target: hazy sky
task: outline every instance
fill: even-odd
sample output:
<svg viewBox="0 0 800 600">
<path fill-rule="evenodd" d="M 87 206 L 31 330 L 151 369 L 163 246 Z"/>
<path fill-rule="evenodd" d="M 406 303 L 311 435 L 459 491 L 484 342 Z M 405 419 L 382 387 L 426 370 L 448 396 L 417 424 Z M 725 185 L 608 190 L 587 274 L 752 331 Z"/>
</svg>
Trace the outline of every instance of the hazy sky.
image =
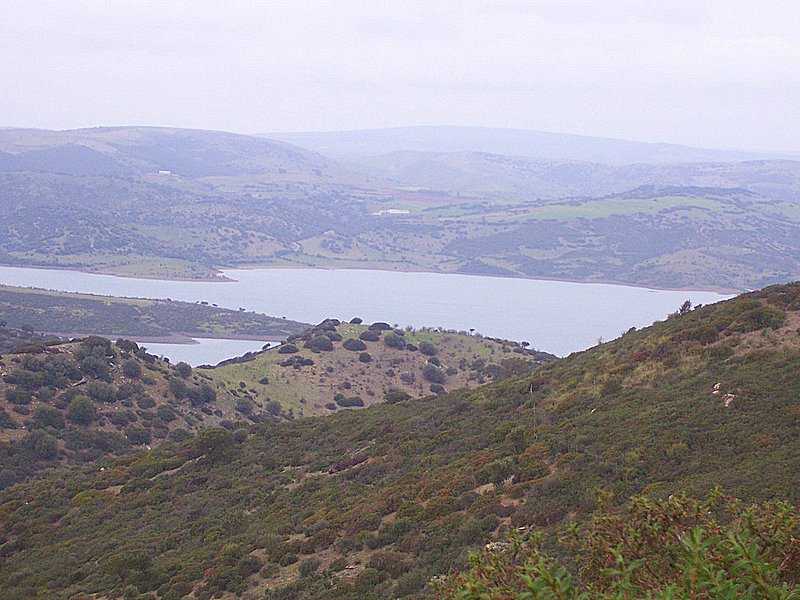
<svg viewBox="0 0 800 600">
<path fill-rule="evenodd" d="M 506 1 L 434 0 L 240 1 L 0 0 L 0 126 L 63 128 L 123 124 L 165 125 L 245 132 L 327 130 L 427 124 L 476 125 L 524 128 L 709 146 L 800 151 L 800 2 L 796 0 L 550 0 Z"/>
</svg>

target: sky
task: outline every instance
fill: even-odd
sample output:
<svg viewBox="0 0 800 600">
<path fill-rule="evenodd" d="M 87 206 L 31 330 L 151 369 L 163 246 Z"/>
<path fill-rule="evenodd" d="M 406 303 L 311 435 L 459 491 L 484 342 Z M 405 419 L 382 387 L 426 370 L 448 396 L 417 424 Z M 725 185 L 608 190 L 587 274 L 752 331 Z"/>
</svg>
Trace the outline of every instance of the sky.
<svg viewBox="0 0 800 600">
<path fill-rule="evenodd" d="M 156 125 L 223 130 L 246 133 L 356 129 L 414 125 L 475 125 L 529 129 L 710 147 L 800 152 L 800 3 L 796 0 L 426 0 L 246 1 L 0 0 L 0 126 L 60 129 L 108 125 Z"/>
</svg>

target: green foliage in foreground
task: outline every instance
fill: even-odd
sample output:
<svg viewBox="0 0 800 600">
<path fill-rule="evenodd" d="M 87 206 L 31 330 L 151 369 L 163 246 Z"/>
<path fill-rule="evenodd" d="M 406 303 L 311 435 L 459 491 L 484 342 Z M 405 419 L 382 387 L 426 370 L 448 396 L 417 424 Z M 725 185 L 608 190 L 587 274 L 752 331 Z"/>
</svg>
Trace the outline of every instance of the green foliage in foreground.
<svg viewBox="0 0 800 600">
<path fill-rule="evenodd" d="M 790 600 L 800 598 L 800 513 L 796 506 L 780 501 L 745 506 L 715 490 L 707 499 L 700 501 L 680 495 L 654 501 L 641 497 L 634 497 L 623 513 L 602 507 L 587 528 L 572 527 L 566 541 L 573 554 L 573 565 L 555 558 L 543 549 L 540 535 L 515 535 L 507 542 L 489 544 L 483 553 L 473 555 L 470 568 L 466 573 L 437 581 L 435 587 L 441 600 L 586 600 L 590 599 L 623 600 L 645 598 L 654 600 L 691 599 L 749 599 Z"/>
</svg>

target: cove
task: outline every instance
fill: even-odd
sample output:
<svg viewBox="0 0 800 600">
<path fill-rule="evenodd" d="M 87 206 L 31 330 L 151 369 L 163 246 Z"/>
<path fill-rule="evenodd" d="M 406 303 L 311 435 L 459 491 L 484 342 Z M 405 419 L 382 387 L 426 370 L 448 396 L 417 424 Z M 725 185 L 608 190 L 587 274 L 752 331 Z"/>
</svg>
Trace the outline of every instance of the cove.
<svg viewBox="0 0 800 600">
<path fill-rule="evenodd" d="M 529 342 L 532 347 L 562 356 L 593 346 L 600 340 L 613 339 L 630 328 L 646 326 L 674 311 L 687 299 L 696 305 L 712 303 L 732 296 L 708 291 L 657 290 L 613 284 L 585 283 L 449 274 L 360 270 L 282 269 L 226 270 L 222 274 L 235 281 L 225 282 L 146 280 L 71 271 L 12 267 L 0 267 L 0 284 L 106 295 L 180 300 L 189 302 L 204 301 L 228 308 L 252 310 L 274 316 L 315 323 L 329 317 L 347 320 L 357 315 L 367 322 L 382 320 L 392 324 L 474 331 L 487 336 Z"/>
</svg>

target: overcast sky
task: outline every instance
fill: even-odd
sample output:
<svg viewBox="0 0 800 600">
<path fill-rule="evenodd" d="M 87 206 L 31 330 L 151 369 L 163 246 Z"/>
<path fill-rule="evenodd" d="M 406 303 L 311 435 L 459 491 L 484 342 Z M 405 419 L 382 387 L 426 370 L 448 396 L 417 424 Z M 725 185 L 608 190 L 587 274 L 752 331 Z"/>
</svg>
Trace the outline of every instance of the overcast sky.
<svg viewBox="0 0 800 600">
<path fill-rule="evenodd" d="M 800 2 L 796 0 L 548 0 L 508 1 L 432 0 L 240 1 L 0 0 L 0 126 L 62 128 L 125 124 L 163 125 L 244 132 L 328 130 L 435 124 L 513 127 L 725 148 L 729 147 L 800 152 Z"/>
</svg>

